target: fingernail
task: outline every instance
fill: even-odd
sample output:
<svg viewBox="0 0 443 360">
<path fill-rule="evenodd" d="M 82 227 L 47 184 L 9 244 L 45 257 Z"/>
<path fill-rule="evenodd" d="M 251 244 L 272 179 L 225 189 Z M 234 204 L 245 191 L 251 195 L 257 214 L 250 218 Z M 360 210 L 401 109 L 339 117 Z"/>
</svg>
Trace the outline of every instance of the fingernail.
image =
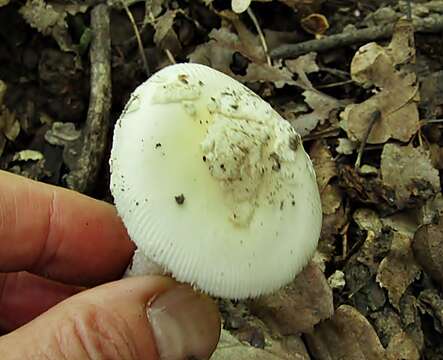
<svg viewBox="0 0 443 360">
<path fill-rule="evenodd" d="M 160 360 L 209 359 L 218 342 L 220 333 L 220 319 L 218 310 L 214 302 L 207 296 L 197 293 L 188 286 L 179 285 L 158 296 L 152 303 L 148 304 L 147 313 L 154 335 Z"/>
</svg>

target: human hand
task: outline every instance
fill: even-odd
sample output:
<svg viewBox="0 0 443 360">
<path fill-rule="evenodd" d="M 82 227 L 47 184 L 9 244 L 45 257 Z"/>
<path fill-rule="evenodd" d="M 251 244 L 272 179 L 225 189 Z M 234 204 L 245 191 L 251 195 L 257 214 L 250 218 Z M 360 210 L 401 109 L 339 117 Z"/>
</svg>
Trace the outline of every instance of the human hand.
<svg viewBox="0 0 443 360">
<path fill-rule="evenodd" d="M 215 304 L 208 298 L 193 291 L 189 286 L 181 285 L 169 278 L 157 276 L 131 278 L 110 282 L 120 277 L 130 260 L 134 249 L 113 207 L 108 204 L 65 189 L 39 183 L 0 171 L 0 332 L 10 332 L 0 338 L 0 360 L 17 359 L 165 359 L 208 358 L 217 344 L 220 330 L 220 318 Z M 85 290 L 89 287 L 105 282 L 110 283 Z"/>
</svg>

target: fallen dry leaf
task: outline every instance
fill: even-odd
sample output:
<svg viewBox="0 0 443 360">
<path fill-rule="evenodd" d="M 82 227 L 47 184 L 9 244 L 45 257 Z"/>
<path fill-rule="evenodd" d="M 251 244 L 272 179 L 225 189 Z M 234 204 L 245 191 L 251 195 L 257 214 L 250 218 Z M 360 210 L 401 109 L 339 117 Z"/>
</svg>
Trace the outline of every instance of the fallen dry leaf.
<svg viewBox="0 0 443 360">
<path fill-rule="evenodd" d="M 316 53 L 312 52 L 294 59 L 286 61 L 287 68 L 293 73 L 297 75 L 297 79 L 293 84 L 305 90 L 302 94 L 304 97 L 306 102 L 312 110 L 310 113 L 299 114 L 293 119 L 289 120 L 297 132 L 302 136 L 306 136 L 307 135 L 320 124 L 322 124 L 328 119 L 331 112 L 344 106 L 344 102 L 338 100 L 315 89 L 308 77 L 307 74 L 319 71 L 319 67 L 316 63 Z"/>
<path fill-rule="evenodd" d="M 229 330 L 232 335 L 241 343 L 243 349 L 239 350 L 259 356 L 264 356 L 267 354 L 275 355 L 282 360 L 292 360 L 294 355 L 298 355 L 300 359 L 310 359 L 306 348 L 299 335 L 295 335 L 283 336 L 279 333 L 274 332 L 268 328 L 262 320 L 251 314 L 246 301 L 238 301 L 220 300 L 219 305 L 222 314 L 223 322 L 223 329 Z M 226 351 L 226 356 L 233 353 Z"/>
<path fill-rule="evenodd" d="M 153 23 L 155 31 L 154 37 L 154 41 L 157 46 L 164 50 L 168 50 L 174 55 L 178 55 L 182 53 L 182 47 L 177 35 L 173 27 L 174 21 L 178 11 L 172 10 L 167 10 L 164 14 L 158 17 Z"/>
<path fill-rule="evenodd" d="M 353 219 L 359 227 L 360 229 L 373 232 L 375 236 L 380 236 L 382 231 L 383 224 L 377 212 L 367 208 L 360 208 L 355 211 L 353 215 Z"/>
<path fill-rule="evenodd" d="M 344 208 L 342 200 L 343 196 L 339 187 L 335 184 L 330 184 L 330 181 L 338 175 L 335 161 L 329 148 L 324 141 L 319 140 L 315 142 L 310 149 L 310 155 L 317 177 L 317 182 L 321 198 L 323 217 L 321 234 L 318 247 L 318 250 L 325 259 L 330 260 L 336 252 L 335 246 L 337 234 L 338 236 L 341 229 L 347 222 L 347 214 Z"/>
<path fill-rule="evenodd" d="M 439 224 L 431 224 L 423 226 L 415 233 L 413 244 L 413 248 L 416 259 L 426 272 L 428 274 L 443 287 L 443 218 L 439 217 Z"/>
<path fill-rule="evenodd" d="M 347 138 L 338 138 L 338 145 L 335 150 L 337 151 L 337 153 L 345 155 L 349 155 L 353 153 L 357 148 L 357 144 L 354 142 L 353 142 Z"/>
<path fill-rule="evenodd" d="M 6 145 L 8 141 L 15 141 L 19 134 L 21 130 L 20 123 L 15 114 L 8 109 L 3 103 L 4 97 L 7 91 L 7 87 L 6 83 L 0 80 L 0 156 L 2 155 Z"/>
<path fill-rule="evenodd" d="M 247 10 L 252 0 L 232 0 L 231 2 L 231 6 L 232 10 L 236 13 L 241 13 Z"/>
<path fill-rule="evenodd" d="M 39 151 L 28 149 L 24 150 L 22 150 L 14 154 L 12 161 L 24 161 L 22 162 L 31 161 L 38 161 L 44 159 L 44 158 L 43 154 Z"/>
<path fill-rule="evenodd" d="M 348 197 L 364 204 L 373 205 L 377 207 L 381 212 L 383 214 L 388 214 L 393 212 L 393 189 L 387 189 L 383 185 L 379 177 L 369 176 L 365 176 L 353 166 L 347 165 L 339 165 L 339 183 Z"/>
<path fill-rule="evenodd" d="M 443 71 L 441 70 L 432 73 L 428 75 L 420 80 L 420 94 L 421 100 L 420 102 L 422 112 L 423 110 L 425 118 L 439 118 L 443 113 Z"/>
<path fill-rule="evenodd" d="M 302 94 L 304 97 L 306 102 L 312 110 L 310 113 L 300 115 L 293 121 L 291 123 L 297 132 L 302 136 L 306 136 L 320 124 L 322 124 L 328 119 L 331 112 L 342 107 L 345 103 L 316 90 L 305 90 Z"/>
<path fill-rule="evenodd" d="M 342 199 L 342 193 L 339 187 L 335 185 L 327 185 L 321 197 L 323 216 L 321 233 L 317 250 L 325 261 L 331 260 L 339 252 L 341 256 L 345 256 L 342 250 L 336 248 L 337 239 L 347 235 L 341 233 L 344 226 L 349 223 L 349 209 L 344 206 Z"/>
<path fill-rule="evenodd" d="M 234 28 L 244 49 L 245 55 L 251 60 L 258 63 L 266 62 L 266 55 L 263 48 L 262 44 L 258 36 L 254 33 L 240 20 L 239 16 L 228 11 L 224 11 L 219 14 L 230 23 Z"/>
<path fill-rule="evenodd" d="M 331 215 L 336 213 L 340 207 L 342 203 L 342 194 L 338 186 L 328 184 L 321 193 L 322 211 L 324 215 Z"/>
<path fill-rule="evenodd" d="M 390 341 L 386 351 L 385 359 L 388 360 L 420 360 L 420 353 L 416 345 L 409 335 L 402 331 L 395 335 Z"/>
<path fill-rule="evenodd" d="M 302 19 L 301 18 L 300 24 L 305 31 L 311 34 L 316 35 L 321 35 L 325 33 L 329 27 L 329 24 L 327 19 L 324 15 L 316 13 L 307 16 Z"/>
<path fill-rule="evenodd" d="M 284 67 L 279 65 L 278 63 L 271 66 L 265 63 L 260 64 L 252 63 L 248 66 L 246 75 L 242 76 L 237 75 L 236 78 L 243 83 L 248 82 L 270 82 L 275 84 L 276 88 L 281 88 L 286 85 L 294 85 L 297 83 L 292 78 L 293 74 L 289 70 Z"/>
<path fill-rule="evenodd" d="M 274 350 L 262 349 L 250 346 L 250 345 L 240 341 L 226 330 L 222 329 L 219 343 L 215 352 L 211 357 L 211 360 L 230 360 L 234 359 L 249 360 L 310 360 L 309 356 L 305 349 L 297 350 L 290 353 L 280 348 L 278 351 Z M 270 339 L 271 342 L 270 347 L 272 348 L 273 341 Z"/>
<path fill-rule="evenodd" d="M 381 160 L 381 171 L 382 181 L 384 186 L 393 190 L 394 192 L 392 201 L 399 209 L 410 206 L 423 201 L 440 191 L 440 181 L 438 172 L 432 165 L 430 158 L 429 153 L 421 147 L 415 148 L 412 146 L 401 146 L 394 144 L 386 144 L 383 149 Z"/>
<path fill-rule="evenodd" d="M 298 80 L 297 85 L 302 88 L 306 90 L 310 90 L 314 89 L 312 84 L 307 75 L 307 74 L 319 71 L 319 68 L 316 62 L 316 58 L 317 54 L 314 52 L 306 54 L 298 57 L 298 58 L 286 61 L 286 66 L 292 73 L 297 74 Z"/>
<path fill-rule="evenodd" d="M 21 7 L 19 11 L 28 24 L 44 35 L 51 35 L 56 41 L 62 51 L 77 51 L 76 47 L 73 43 L 66 21 L 67 16 L 86 12 L 89 6 L 84 4 L 73 4 L 49 3 L 43 0 L 27 0 L 26 4 Z"/>
<path fill-rule="evenodd" d="M 365 313 L 369 308 L 375 310 L 384 304 L 385 300 L 383 291 L 375 281 L 374 276 L 377 272 L 380 260 L 384 258 L 387 254 L 391 245 L 391 235 L 382 233 L 382 225 L 379 216 L 375 211 L 368 209 L 357 209 L 353 215 L 353 219 L 360 230 L 360 234 L 356 239 L 352 239 L 356 243 L 351 250 L 351 255 L 344 268 L 347 287 L 355 304 L 363 302 Z M 354 248 L 358 248 L 357 252 Z"/>
<path fill-rule="evenodd" d="M 381 261 L 376 278 L 378 283 L 384 288 L 387 289 L 390 302 L 399 311 L 401 298 L 410 284 L 419 276 L 421 269 L 415 260 L 412 249 L 412 237 L 400 232 L 394 232 L 390 250 L 388 255 Z"/>
<path fill-rule="evenodd" d="M 230 65 L 232 61 L 232 56 L 235 51 L 241 52 L 242 46 L 237 35 L 227 30 L 227 29 L 223 27 L 219 29 L 213 29 L 208 35 L 210 40 L 208 42 L 198 46 L 196 48 L 188 57 L 190 62 L 203 64 L 230 75 L 231 73 Z M 230 48 L 227 44 L 234 46 L 234 48 Z"/>
<path fill-rule="evenodd" d="M 319 9 L 321 5 L 325 0 L 279 0 L 279 1 L 292 8 L 295 12 L 303 14 L 307 14 L 319 10 Z"/>
<path fill-rule="evenodd" d="M 431 157 L 433 167 L 434 167 L 439 170 L 443 170 L 443 148 L 438 145 L 440 144 L 431 143 L 429 146 L 430 157 Z"/>
<path fill-rule="evenodd" d="M 293 31 L 278 31 L 270 29 L 263 29 L 263 31 L 268 48 L 269 52 L 285 43 L 295 43 L 300 39 L 300 35 Z"/>
<path fill-rule="evenodd" d="M 407 142 L 419 127 L 419 118 L 417 103 L 419 99 L 416 75 L 407 67 L 402 68 L 402 65 L 414 63 L 415 57 L 415 51 L 413 47 L 413 28 L 401 20 L 397 25 L 392 41 L 388 47 L 383 47 L 375 43 L 369 43 L 360 48 L 354 57 L 351 64 L 351 71 L 352 79 L 365 87 L 376 86 L 380 91 L 362 103 L 348 105 L 341 115 L 342 119 L 341 126 L 347 132 L 349 139 L 362 141 L 367 131 L 373 113 L 377 111 L 381 112 L 381 117 L 374 125 L 366 142 L 374 144 L 383 143 L 392 138 Z"/>
<path fill-rule="evenodd" d="M 279 291 L 273 294 L 261 297 L 251 302 L 251 311 L 261 318 L 271 329 L 275 329 L 283 335 L 294 334 L 311 331 L 314 325 L 321 321 L 330 317 L 333 313 L 333 305 L 332 292 L 324 275 L 317 265 L 310 263 L 296 278 L 293 282 Z"/>
<path fill-rule="evenodd" d="M 265 55 L 259 39 L 253 34 L 240 22 L 236 16 L 228 12 L 224 12 L 223 16 L 231 22 L 236 30 L 236 34 L 227 27 L 212 30 L 209 35 L 210 39 L 208 42 L 197 47 L 193 53 L 188 56 L 191 62 L 204 64 L 223 72 L 235 78 L 242 83 L 251 82 L 269 82 L 274 84 L 277 88 L 281 88 L 286 85 L 296 85 L 292 72 L 288 70 L 285 66 L 276 62 L 272 65 L 267 64 Z M 245 76 L 234 74 L 231 69 L 231 64 L 235 53 L 239 52 L 251 62 L 247 67 Z"/>
<path fill-rule="evenodd" d="M 315 359 L 320 360 L 379 360 L 384 358 L 384 350 L 373 328 L 366 318 L 353 307 L 346 305 L 341 305 L 336 311 L 332 318 L 317 325 L 312 333 L 305 335 L 310 352 Z"/>
<path fill-rule="evenodd" d="M 336 165 L 329 148 L 324 141 L 318 140 L 320 141 L 316 141 L 310 149 L 309 154 L 313 164 L 315 170 L 317 181 L 318 186 L 320 193 L 324 190 L 326 186 L 330 181 L 333 178 L 337 176 L 337 172 Z"/>
<path fill-rule="evenodd" d="M 15 141 L 18 136 L 20 132 L 20 125 L 19 121 L 16 117 L 15 114 L 10 111 L 4 106 L 2 108 L 0 105 L 0 132 L 10 141 Z"/>
<path fill-rule="evenodd" d="M 346 283 L 345 276 L 343 272 L 339 270 L 337 270 L 327 279 L 328 281 L 328 283 L 331 288 L 332 289 L 336 289 L 340 291 L 345 287 Z"/>
<path fill-rule="evenodd" d="M 378 311 L 374 312 L 370 315 L 372 321 L 371 321 L 379 337 L 380 341 L 385 348 L 388 346 L 390 341 L 398 334 L 403 332 L 402 322 L 399 314 L 391 307 L 384 307 Z"/>
<path fill-rule="evenodd" d="M 433 289 L 426 289 L 420 293 L 418 298 L 421 310 L 429 315 L 433 318 L 434 322 L 434 326 L 435 330 L 442 334 L 443 334 L 443 299 L 441 295 L 437 290 Z"/>
<path fill-rule="evenodd" d="M 410 338 L 414 342 L 417 349 L 418 349 L 421 353 L 424 347 L 425 341 L 422 325 L 422 319 L 418 301 L 414 295 L 410 294 L 405 294 L 402 299 L 400 303 L 400 310 L 402 326 L 404 331 Z"/>
</svg>

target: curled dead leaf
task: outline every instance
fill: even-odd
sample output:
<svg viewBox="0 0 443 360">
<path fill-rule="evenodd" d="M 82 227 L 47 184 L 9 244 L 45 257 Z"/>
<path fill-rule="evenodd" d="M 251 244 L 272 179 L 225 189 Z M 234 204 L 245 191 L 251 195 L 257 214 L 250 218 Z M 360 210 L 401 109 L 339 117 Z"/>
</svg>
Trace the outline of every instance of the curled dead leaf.
<svg viewBox="0 0 443 360">
<path fill-rule="evenodd" d="M 44 35 L 50 35 L 55 39 L 61 50 L 66 51 L 77 51 L 77 47 L 73 43 L 71 36 L 68 30 L 66 19 L 69 15 L 73 15 L 86 12 L 90 5 L 84 4 L 56 3 L 50 3 L 43 0 L 27 0 L 25 5 L 22 6 L 19 11 L 28 24 Z"/>
<path fill-rule="evenodd" d="M 160 16 L 154 21 L 153 25 L 155 30 L 154 39 L 155 44 L 164 50 L 168 50 L 174 55 L 179 55 L 182 51 L 182 47 L 177 35 L 173 27 L 174 21 L 177 14 L 177 10 L 167 10 L 164 14 Z"/>
<path fill-rule="evenodd" d="M 391 340 L 386 350 L 386 360 L 396 360 L 400 359 L 405 360 L 420 360 L 420 353 L 416 345 L 409 335 L 402 331 L 395 335 Z"/>
<path fill-rule="evenodd" d="M 311 34 L 316 35 L 320 35 L 326 32 L 329 27 L 329 24 L 327 19 L 324 15 L 316 13 L 307 16 L 303 18 L 300 22 L 300 24 L 305 31 Z"/>
<path fill-rule="evenodd" d="M 381 172 L 383 184 L 386 188 L 392 189 L 394 193 L 393 203 L 399 208 L 410 207 L 418 203 L 423 202 L 435 194 L 440 190 L 440 181 L 438 172 L 433 166 L 428 152 L 421 147 L 415 148 L 411 146 L 401 146 L 394 144 L 386 144 L 383 149 L 381 160 Z"/>
<path fill-rule="evenodd" d="M 319 71 L 319 67 L 316 63 L 316 53 L 312 52 L 294 59 L 286 61 L 287 68 L 293 73 L 297 75 L 297 79 L 293 84 L 305 90 L 302 95 L 304 96 L 306 102 L 313 111 L 302 114 L 300 114 L 293 119 L 289 120 L 292 125 L 301 136 L 306 136 L 320 124 L 322 124 L 328 119 L 331 112 L 344 106 L 345 102 L 338 100 L 315 89 L 308 77 L 307 74 Z"/>
<path fill-rule="evenodd" d="M 418 298 L 420 305 L 421 310 L 429 315 L 433 318 L 434 322 L 434 326 L 435 330 L 442 334 L 443 334 L 443 299 L 440 293 L 435 289 L 426 289 L 420 293 Z"/>
<path fill-rule="evenodd" d="M 377 281 L 383 288 L 387 289 L 390 302 L 397 310 L 399 310 L 401 298 L 410 284 L 418 277 L 421 271 L 420 267 L 416 262 L 412 250 L 412 237 L 400 232 L 394 232 L 390 250 L 388 255 L 381 261 L 376 277 Z"/>
<path fill-rule="evenodd" d="M 337 171 L 335 162 L 329 149 L 325 142 L 319 140 L 314 143 L 310 150 L 309 154 L 313 164 L 316 174 L 317 182 L 319 189 L 320 193 L 324 190 L 329 181 L 337 175 Z"/>
<path fill-rule="evenodd" d="M 252 360 L 308 360 L 310 359 L 306 349 L 300 347 L 290 353 L 281 348 L 281 346 L 273 346 L 278 341 L 269 339 L 270 344 L 269 345 L 270 349 L 262 349 L 254 347 L 244 342 L 242 342 L 226 330 L 222 329 L 219 343 L 215 352 L 211 357 L 212 360 L 229 360 L 233 359 Z"/>
<path fill-rule="evenodd" d="M 322 360 L 339 360 L 343 359 L 352 360 L 379 360 L 384 358 L 384 350 L 376 333 L 371 325 L 364 316 L 351 306 L 345 305 L 341 305 L 330 320 L 325 321 L 315 327 L 314 331 L 310 334 L 305 335 L 308 347 L 315 359 Z"/>
<path fill-rule="evenodd" d="M 443 220 L 440 216 L 438 224 L 431 224 L 423 226 L 415 233 L 413 244 L 413 248 L 416 259 L 426 272 L 428 274 L 438 283 L 443 287 Z"/>
<path fill-rule="evenodd" d="M 271 329 L 275 327 L 278 332 L 285 335 L 311 331 L 313 326 L 322 320 L 329 318 L 333 312 L 333 303 L 332 292 L 323 273 L 317 265 L 310 263 L 296 278 L 292 283 L 274 294 L 264 296 L 252 301 L 251 306 L 252 312 L 258 315 Z"/>
<path fill-rule="evenodd" d="M 299 115 L 294 121 L 290 121 L 295 129 L 302 137 L 307 135 L 319 125 L 324 123 L 328 119 L 331 112 L 342 107 L 343 106 L 343 102 L 316 90 L 305 90 L 302 95 L 304 96 L 306 102 L 312 110 L 311 112 Z"/>
<path fill-rule="evenodd" d="M 400 21 L 397 25 L 392 41 L 388 47 L 383 47 L 375 43 L 366 44 L 357 51 L 351 63 L 351 71 L 352 79 L 367 88 L 375 86 L 381 90 L 362 103 L 348 105 L 341 115 L 342 119 L 341 125 L 351 140 L 363 141 L 367 131 L 372 114 L 376 111 L 381 112 L 381 119 L 374 124 L 367 139 L 368 143 L 377 144 L 386 142 L 390 137 L 405 142 L 419 129 L 419 118 L 417 103 L 419 99 L 418 86 L 415 73 L 405 65 L 414 63 L 415 57 L 415 50 L 413 46 L 413 29 Z"/>
</svg>

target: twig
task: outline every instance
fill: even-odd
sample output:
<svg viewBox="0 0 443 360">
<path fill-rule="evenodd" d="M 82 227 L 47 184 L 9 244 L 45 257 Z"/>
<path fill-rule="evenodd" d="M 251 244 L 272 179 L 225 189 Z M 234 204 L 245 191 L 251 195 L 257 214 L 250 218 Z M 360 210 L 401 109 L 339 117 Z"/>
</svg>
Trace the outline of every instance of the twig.
<svg viewBox="0 0 443 360">
<path fill-rule="evenodd" d="M 412 19 L 412 11 L 411 0 L 408 0 L 406 1 L 407 5 L 407 18 L 410 22 Z"/>
<path fill-rule="evenodd" d="M 110 56 L 111 52 L 110 33 L 110 22 L 109 9 L 106 4 L 99 4 L 92 9 L 91 14 L 91 26 L 93 34 L 90 50 L 90 65 L 91 69 L 90 82 L 90 98 L 88 112 L 85 126 L 83 130 L 82 142 L 78 157 L 70 172 L 65 179 L 68 187 L 80 192 L 90 192 L 95 183 L 103 160 L 109 127 L 109 116 L 111 104 L 111 75 Z"/>
<path fill-rule="evenodd" d="M 247 7 L 247 12 L 252 21 L 253 22 L 260 39 L 263 49 L 264 53 L 266 57 L 267 63 L 270 67 L 272 64 L 271 58 L 269 54 L 268 48 L 265 37 L 263 33 L 259 23 L 255 15 L 250 7 Z"/>
<path fill-rule="evenodd" d="M 429 124 L 439 124 L 443 123 L 443 119 L 424 119 L 420 121 L 420 126 L 425 126 Z"/>
<path fill-rule="evenodd" d="M 173 55 L 169 49 L 165 49 L 165 52 L 171 64 L 176 64 L 176 61 Z"/>
<path fill-rule="evenodd" d="M 134 33 L 136 37 L 140 55 L 142 60 L 144 69 L 146 74 L 146 78 L 150 76 L 150 72 L 149 67 L 144 50 L 143 45 L 140 34 L 137 27 L 135 20 L 127 5 L 125 1 L 123 0 L 122 4 L 127 15 L 132 25 Z"/>
<path fill-rule="evenodd" d="M 378 109 L 371 114 L 371 116 L 370 121 L 367 128 L 365 133 L 364 134 L 362 141 L 359 148 L 357 157 L 355 165 L 356 168 L 360 168 L 361 161 L 362 157 L 367 141 L 372 129 L 375 124 L 381 117 L 381 113 Z"/>
<path fill-rule="evenodd" d="M 329 73 L 337 77 L 338 77 L 348 80 L 346 79 L 350 79 L 350 73 L 346 71 L 341 70 L 327 67 L 321 66 L 323 67 L 319 67 L 319 70 L 322 71 Z"/>
<path fill-rule="evenodd" d="M 308 141 L 326 138 L 335 137 L 339 135 L 340 129 L 338 128 L 333 127 L 327 129 L 308 134 L 308 135 L 302 137 L 303 141 Z"/>
<path fill-rule="evenodd" d="M 364 43 L 378 39 L 390 37 L 393 33 L 395 24 L 388 24 L 342 33 L 333 35 L 320 39 L 312 40 L 296 44 L 289 44 L 283 45 L 271 51 L 271 58 L 291 58 L 299 56 L 303 54 L 315 51 L 319 52 L 357 43 Z M 443 31 L 443 15 L 434 14 L 425 18 L 413 18 L 413 24 L 416 32 L 435 33 Z"/>
<path fill-rule="evenodd" d="M 319 85 L 316 87 L 317 89 L 328 88 L 340 86 L 355 82 L 353 81 L 355 80 L 346 80 L 344 81 L 331 83 L 320 85 Z"/>
</svg>

